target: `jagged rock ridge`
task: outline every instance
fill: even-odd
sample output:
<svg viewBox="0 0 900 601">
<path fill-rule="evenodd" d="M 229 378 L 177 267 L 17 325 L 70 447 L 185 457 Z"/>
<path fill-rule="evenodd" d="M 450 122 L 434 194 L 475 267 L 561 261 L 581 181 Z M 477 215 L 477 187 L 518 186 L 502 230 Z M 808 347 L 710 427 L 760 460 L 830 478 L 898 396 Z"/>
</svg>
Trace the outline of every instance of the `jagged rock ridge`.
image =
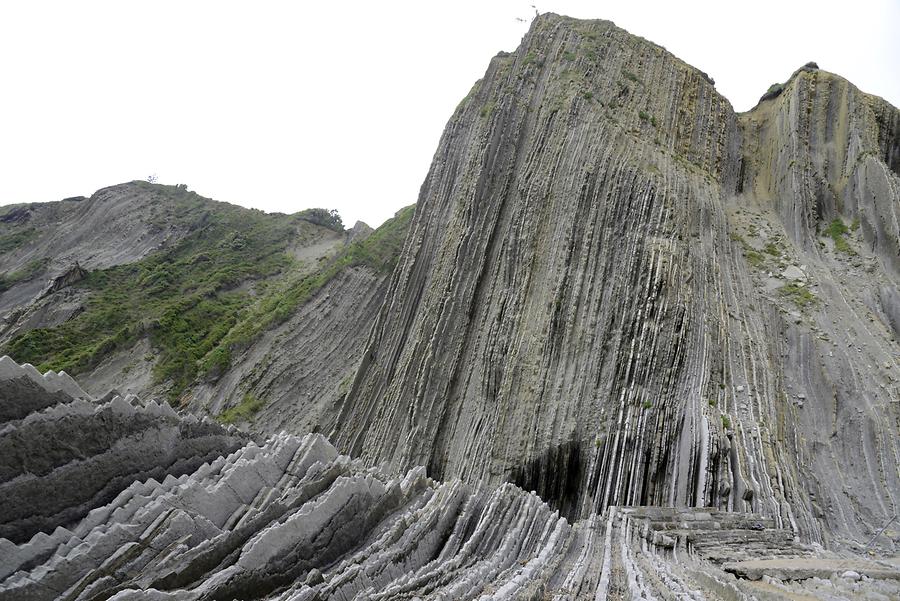
<svg viewBox="0 0 900 601">
<path fill-rule="evenodd" d="M 0 599 L 117 599 L 280 599 L 284 600 L 343 599 L 566 599 L 682 597 L 704 598 L 779 598 L 822 590 L 855 596 L 861 583 L 880 596 L 900 593 L 900 570 L 896 565 L 838 556 L 796 543 L 791 531 L 777 528 L 773 518 L 730 512 L 641 508 L 615 509 L 572 524 L 534 495 L 507 484 L 494 488 L 477 488 L 457 480 L 441 483 L 428 478 L 421 466 L 400 475 L 365 467 L 362 462 L 339 454 L 321 435 L 276 435 L 261 443 L 230 438 L 217 426 L 219 434 L 210 446 L 221 453 L 200 463 L 196 454 L 191 470 L 159 472 L 157 478 L 138 473 L 111 498 L 91 497 L 84 510 L 55 526 L 44 522 L 35 534 L 15 542 L 0 537 Z M 0 433 L 4 503 L 34 502 L 21 475 L 7 480 L 24 455 L 68 469 L 95 441 L 94 456 L 127 456 L 129 446 L 116 441 L 105 416 L 113 409 L 152 429 L 179 421 L 168 408 L 119 397 L 111 401 L 71 400 L 5 425 Z M 169 443 L 163 436 L 141 437 L 141 452 L 153 455 L 164 452 Z M 81 431 L 73 448 L 51 441 L 73 434 L 71 417 L 90 417 L 77 423 Z M 40 389 L 50 398 L 58 381 L 72 382 L 63 374 L 49 374 Z M 14 367 L 5 358 L 0 382 L 32 374 L 27 365 L 10 377 Z M 45 436 L 44 454 L 32 438 L 37 427 L 56 436 Z M 760 582 L 760 575 L 777 569 L 782 583 Z M 774 556 L 780 560 L 763 565 L 753 558 Z M 853 569 L 856 576 L 826 578 Z"/>
</svg>

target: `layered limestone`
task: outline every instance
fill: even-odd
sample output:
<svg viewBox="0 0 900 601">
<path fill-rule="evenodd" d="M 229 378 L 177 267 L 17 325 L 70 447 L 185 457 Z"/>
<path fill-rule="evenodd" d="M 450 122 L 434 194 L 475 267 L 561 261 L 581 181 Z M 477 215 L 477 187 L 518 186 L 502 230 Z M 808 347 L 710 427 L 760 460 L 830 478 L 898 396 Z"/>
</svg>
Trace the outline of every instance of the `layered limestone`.
<svg viewBox="0 0 900 601">
<path fill-rule="evenodd" d="M 125 485 L 112 495 L 79 498 L 69 490 L 90 482 L 64 483 L 55 472 L 74 475 L 68 466 L 104 453 L 96 437 L 121 437 L 107 450 L 127 465 L 126 446 L 154 458 L 173 442 L 154 435 L 128 439 L 120 436 L 121 429 L 140 429 L 146 421 L 172 420 L 171 410 L 131 398 L 85 407 L 78 400 L 54 407 L 69 429 L 53 426 L 45 408 L 6 426 L 1 432 L 3 499 L 21 499 L 23 469 L 39 477 L 44 495 L 69 502 L 79 511 L 28 536 L 0 537 L 0 600 L 265 599 L 276 600 L 427 599 L 786 599 L 839 594 L 848 599 L 889 598 L 900 593 L 900 570 L 896 564 L 834 553 L 800 543 L 771 517 L 720 510 L 616 507 L 571 523 L 536 495 L 507 483 L 495 487 L 429 479 L 421 466 L 401 474 L 341 455 L 321 434 L 272 436 L 263 442 L 219 440 L 218 450 L 188 469 L 145 473 L 117 470 Z M 130 415 L 128 423 L 116 423 L 109 411 Z M 9 501 L 4 501 L 1 516 L 11 516 Z M 27 502 L 41 508 L 42 499 L 29 498 Z M 68 445 L 53 441 L 64 436 Z"/>
<path fill-rule="evenodd" d="M 179 417 L 168 404 L 144 403 L 135 398 L 115 396 L 102 402 L 90 398 L 64 373 L 48 372 L 41 377 L 31 365 L 17 366 L 6 356 L 0 359 L 0 409 L 3 420 L 0 431 L 0 537 L 19 543 L 80 519 L 93 509 L 111 500 L 136 480 L 177 476 L 194 471 L 198 466 L 242 445 L 246 437 L 233 430 L 229 431 L 214 422 L 189 415 Z"/>
<path fill-rule="evenodd" d="M 401 470 L 424 464 L 432 477 L 494 483 L 511 481 L 536 492 L 570 518 L 586 518 L 614 505 L 698 506 L 761 514 L 809 540 L 831 543 L 869 540 L 896 514 L 900 491 L 898 412 L 897 274 L 900 183 L 897 170 L 897 109 L 810 65 L 750 113 L 737 115 L 707 76 L 655 45 L 604 22 L 541 15 L 513 54 L 498 54 L 448 123 L 423 186 L 405 248 L 332 436 L 338 447 L 373 464 L 386 460 Z M 900 541 L 896 527 L 879 538 L 889 548 Z"/>
<path fill-rule="evenodd" d="M 267 432 L 287 431 L 298 434 L 328 427 L 337 414 L 337 408 L 349 389 L 349 385 L 365 349 L 366 337 L 373 316 L 380 308 L 387 282 L 387 276 L 363 265 L 342 271 L 283 324 L 266 332 L 240 355 L 227 372 L 214 383 L 200 383 L 192 393 L 191 408 L 199 413 L 217 414 L 249 395 L 262 401 L 263 405 L 247 426 L 256 431 Z"/>
<path fill-rule="evenodd" d="M 500 53 L 451 118 L 428 173 L 398 261 L 389 277 L 357 262 L 330 277 L 285 321 L 233 356 L 232 369 L 195 389 L 183 405 L 193 413 L 216 412 L 266 391 L 271 396 L 250 419 L 270 436 L 251 440 L 246 435 L 133 396 L 92 399 L 66 375 L 0 362 L 0 599 L 807 599 L 888 599 L 900 597 L 899 528 L 900 458 L 900 111 L 810 63 L 770 91 L 750 113 L 736 114 L 705 74 L 610 23 L 541 15 L 513 54 Z M 17 208 L 2 218 L 24 219 Z"/>
</svg>

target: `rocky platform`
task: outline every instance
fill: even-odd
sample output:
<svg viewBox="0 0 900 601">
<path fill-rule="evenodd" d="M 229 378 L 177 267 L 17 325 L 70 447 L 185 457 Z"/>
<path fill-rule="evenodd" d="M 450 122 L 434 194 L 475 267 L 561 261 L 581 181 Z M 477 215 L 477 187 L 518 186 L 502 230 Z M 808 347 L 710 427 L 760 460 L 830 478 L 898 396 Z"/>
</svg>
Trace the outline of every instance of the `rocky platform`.
<svg viewBox="0 0 900 601">
<path fill-rule="evenodd" d="M 23 418 L 7 421 L 0 432 L 3 536 L 0 540 L 0 600 L 252 599 L 312 600 L 389 599 L 795 599 L 810 594 L 826 598 L 884 599 L 900 594 L 900 570 L 893 564 L 837 555 L 800 543 L 770 517 L 712 510 L 610 506 L 604 513 L 571 523 L 536 495 L 509 484 L 478 487 L 457 480 L 437 482 L 420 466 L 399 474 L 340 454 L 322 435 L 275 435 L 260 443 L 240 438 L 231 430 L 174 413 L 170 408 L 119 396 L 107 401 L 90 400 L 66 374 L 36 375 L 35 369 L 2 359 L 0 383 L 31 381 L 44 400 Z M 19 395 L 3 397 L 3 408 L 21 405 Z M 805 561 L 817 569 L 798 572 L 796 564 Z M 116 488 L 91 486 L 91 482 L 117 482 Z M 49 502 L 62 511 L 40 511 Z M 48 518 L 23 520 L 21 514 Z"/>
</svg>

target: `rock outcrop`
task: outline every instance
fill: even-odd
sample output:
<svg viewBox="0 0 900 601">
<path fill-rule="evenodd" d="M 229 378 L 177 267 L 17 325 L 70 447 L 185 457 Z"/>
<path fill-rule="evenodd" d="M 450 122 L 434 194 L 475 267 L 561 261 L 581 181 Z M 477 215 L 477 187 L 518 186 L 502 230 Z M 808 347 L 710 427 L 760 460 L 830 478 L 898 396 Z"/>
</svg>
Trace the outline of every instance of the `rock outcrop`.
<svg viewBox="0 0 900 601">
<path fill-rule="evenodd" d="M 427 477 L 423 466 L 401 473 L 372 468 L 341 454 L 320 435 L 275 435 L 260 444 L 207 430 L 204 456 L 193 436 L 194 457 L 183 457 L 179 467 L 146 472 L 132 469 L 134 451 L 163 466 L 160 456 L 185 445 L 151 431 L 178 421 L 170 409 L 119 397 L 105 404 L 79 400 L 34 412 L 0 431 L 2 502 L 0 516 L 9 519 L 23 500 L 33 505 L 35 516 L 46 503 L 60 503 L 77 510 L 26 529 L 19 523 L 11 539 L 0 535 L 0 596 L 1 600 L 204 599 L 484 599 L 787 598 L 827 590 L 862 599 L 869 593 L 890 597 L 900 593 L 900 567 L 894 564 L 838 555 L 800 543 L 772 517 L 704 509 L 610 508 L 604 513 L 571 523 L 537 496 L 509 484 L 483 488 L 457 480 L 441 483 Z M 89 494 L 90 482 L 108 479 L 124 483 L 111 494 Z M 22 495 L 36 476 L 48 499 Z M 116 458 L 101 471 L 103 455 Z M 124 430 L 142 431 L 142 435 L 127 437 Z M 89 468 L 76 475 L 78 463 Z M 194 429 L 202 425 L 187 416 Z"/>
<path fill-rule="evenodd" d="M 64 373 L 48 372 L 41 377 L 31 365 L 17 366 L 6 356 L 0 360 L 0 469 L 0 536 L 17 544 L 80 519 L 93 509 L 113 499 L 136 480 L 177 476 L 194 471 L 198 466 L 242 445 L 245 437 L 234 431 L 229 432 L 216 423 L 190 415 L 178 416 L 168 404 L 143 403 L 134 397 L 114 397 L 103 404 L 91 399 Z"/>
<path fill-rule="evenodd" d="M 337 214 L 316 208 L 291 215 L 268 214 L 206 199 L 181 187 L 134 182 L 100 190 L 90 198 L 7 208 L 0 228 L 0 351 L 48 369 L 64 369 L 76 374 L 87 392 L 100 397 L 110 390 L 189 405 L 198 414 L 216 416 L 251 395 L 266 406 L 258 428 L 284 427 L 301 434 L 310 430 L 324 410 L 346 392 L 340 384 L 351 377 L 360 358 L 373 313 L 379 308 L 390 269 L 366 257 L 348 261 L 370 236 L 381 235 L 361 222 L 344 231 Z M 230 356 L 215 369 L 194 370 L 204 353 Z M 165 355 L 188 355 L 193 340 L 203 340 L 197 356 L 176 359 L 183 367 L 161 365 Z M 408 218 L 394 234 L 398 241 L 378 244 L 396 258 Z M 169 315 L 181 315 L 200 304 L 206 310 L 195 317 L 184 316 L 185 324 L 175 324 Z M 224 339 L 229 327 L 251 331 L 233 341 Z M 116 288 L 135 291 L 125 301 Z M 129 252 L 115 252 L 120 243 L 128 246 Z M 188 330 L 191 336 L 184 341 L 178 333 Z M 298 408 L 298 398 L 311 401 Z M 212 312 L 218 319 L 203 320 Z M 294 421 L 290 414 L 305 416 Z"/>
<path fill-rule="evenodd" d="M 337 447 L 375 463 L 386 460 L 401 469 L 424 464 L 432 477 L 519 484 L 538 493 L 570 518 L 585 518 L 613 505 L 701 506 L 763 514 L 812 541 L 867 540 L 895 514 L 900 500 L 898 346 L 895 327 L 900 189 L 896 162 L 898 110 L 824 70 L 800 69 L 775 96 L 739 116 L 703 73 L 607 22 L 541 15 L 514 54 L 499 54 L 451 118 L 425 181 L 405 248 L 369 340 L 367 351 L 332 433 Z M 790 266 L 806 275 L 800 282 L 779 275 Z M 900 542 L 896 529 L 880 540 L 889 547 Z"/>
<path fill-rule="evenodd" d="M 322 253 L 317 243 L 293 246 L 297 258 L 322 257 L 314 269 L 269 281 L 264 299 L 239 316 L 202 353 L 181 358 L 193 380 L 174 408 L 113 393 L 95 401 L 66 375 L 0 361 L 0 599 L 730 599 L 887 599 L 900 597 L 898 506 L 900 491 L 900 111 L 810 62 L 769 92 L 751 112 L 737 115 L 707 75 L 607 22 L 540 15 L 515 53 L 501 53 L 452 115 L 414 209 L 406 209 L 382 229 L 339 232 L 341 251 Z M 206 411 L 266 433 L 256 438 L 194 416 Z M 17 227 L 34 218 L 29 207 L 16 207 L 0 219 Z M 152 351 L 147 338 L 127 351 L 129 363 Z M 111 360 L 96 369 L 113 378 L 127 371 Z M 241 251 L 248 239 L 230 234 L 221 244 Z M 179 265 L 211 260 L 204 249 Z M 162 265 L 147 281 L 172 276 Z"/>
</svg>

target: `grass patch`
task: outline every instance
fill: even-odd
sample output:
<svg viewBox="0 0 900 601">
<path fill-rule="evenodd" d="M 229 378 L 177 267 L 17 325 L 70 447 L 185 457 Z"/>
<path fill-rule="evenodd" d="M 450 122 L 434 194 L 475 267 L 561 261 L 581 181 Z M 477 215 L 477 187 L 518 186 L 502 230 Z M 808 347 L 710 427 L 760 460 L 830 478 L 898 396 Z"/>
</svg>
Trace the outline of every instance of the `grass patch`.
<svg viewBox="0 0 900 601">
<path fill-rule="evenodd" d="M 850 231 L 841 219 L 837 218 L 830 223 L 826 229 L 826 233 L 833 241 L 836 249 L 839 251 L 849 255 L 854 255 L 856 254 L 848 243 L 845 237 Z"/>
<path fill-rule="evenodd" d="M 622 75 L 628 80 L 632 82 L 637 82 L 639 81 L 637 76 L 632 72 L 628 70 L 623 68 L 621 71 Z"/>
<path fill-rule="evenodd" d="M 50 261 L 49 257 L 31 261 L 25 267 L 18 271 L 0 274 L 0 294 L 7 291 L 15 285 L 21 282 L 30 280 L 44 272 Z"/>
<path fill-rule="evenodd" d="M 409 206 L 400 211 L 364 240 L 352 244 L 345 249 L 327 265 L 314 273 L 294 280 L 266 294 L 252 309 L 242 316 L 241 320 L 223 336 L 203 359 L 200 366 L 200 374 L 215 379 L 229 368 L 234 352 L 250 345 L 262 332 L 287 320 L 303 304 L 344 269 L 364 265 L 383 273 L 390 273 L 393 269 L 401 251 L 408 227 L 414 212 L 414 206 Z"/>
<path fill-rule="evenodd" d="M 779 248 L 775 243 L 769 242 L 763 249 L 765 253 L 771 255 L 771 256 L 781 258 L 781 252 Z"/>
<path fill-rule="evenodd" d="M 754 267 L 759 268 L 763 266 L 765 262 L 765 258 L 763 254 L 751 248 L 747 247 L 745 250 L 744 255 L 747 261 L 750 265 Z"/>
<path fill-rule="evenodd" d="M 248 393 L 243 398 L 239 404 L 224 411 L 217 416 L 217 420 L 223 424 L 232 424 L 245 421 L 249 421 L 265 406 L 265 402 Z"/>
<path fill-rule="evenodd" d="M 818 303 L 818 298 L 805 287 L 801 287 L 794 283 L 788 283 L 778 289 L 778 293 L 783 297 L 789 300 L 798 307 L 803 309 L 814 306 Z"/>
<path fill-rule="evenodd" d="M 0 235 L 0 254 L 6 254 L 26 244 L 38 235 L 38 231 L 34 228 L 29 228 L 11 232 L 6 234 Z"/>
<path fill-rule="evenodd" d="M 642 110 L 640 110 L 638 115 L 640 119 L 640 120 L 645 122 L 648 121 L 650 117 L 648 113 Z"/>
<path fill-rule="evenodd" d="M 722 420 L 722 424 L 724 429 L 731 429 L 731 421 L 728 415 L 722 414 L 721 418 Z"/>
</svg>

